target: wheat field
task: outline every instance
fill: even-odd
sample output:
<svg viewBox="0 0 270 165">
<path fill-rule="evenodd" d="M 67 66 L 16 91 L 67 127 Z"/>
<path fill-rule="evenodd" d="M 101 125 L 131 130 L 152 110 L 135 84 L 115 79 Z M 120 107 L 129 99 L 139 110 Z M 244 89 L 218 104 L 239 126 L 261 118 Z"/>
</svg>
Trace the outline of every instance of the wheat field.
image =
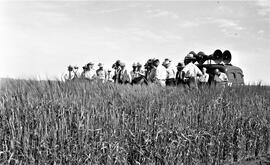
<svg viewBox="0 0 270 165">
<path fill-rule="evenodd" d="M 138 86 L 81 82 L 64 83 L 59 81 L 13 80 L 2 80 L 0 90 L 0 164 L 129 164 L 232 164 L 236 162 L 261 158 L 260 163 L 270 164 L 270 90 L 269 86 L 253 85 L 234 87 L 226 87 L 225 89 L 205 88 L 198 90 L 188 90 L 178 87 L 168 87 L 164 88 L 153 85 L 145 86 Z"/>
</svg>

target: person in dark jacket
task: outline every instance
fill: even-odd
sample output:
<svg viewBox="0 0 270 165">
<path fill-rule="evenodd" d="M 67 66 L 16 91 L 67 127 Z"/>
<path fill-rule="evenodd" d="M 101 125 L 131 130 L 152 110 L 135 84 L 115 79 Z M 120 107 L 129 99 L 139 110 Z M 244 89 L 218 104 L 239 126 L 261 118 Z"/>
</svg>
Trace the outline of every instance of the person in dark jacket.
<svg viewBox="0 0 270 165">
<path fill-rule="evenodd" d="M 176 78 L 176 85 L 184 85 L 184 83 L 182 75 L 182 71 L 185 65 L 183 64 L 185 63 L 179 62 L 177 66 L 175 67 L 177 67 Z"/>
</svg>

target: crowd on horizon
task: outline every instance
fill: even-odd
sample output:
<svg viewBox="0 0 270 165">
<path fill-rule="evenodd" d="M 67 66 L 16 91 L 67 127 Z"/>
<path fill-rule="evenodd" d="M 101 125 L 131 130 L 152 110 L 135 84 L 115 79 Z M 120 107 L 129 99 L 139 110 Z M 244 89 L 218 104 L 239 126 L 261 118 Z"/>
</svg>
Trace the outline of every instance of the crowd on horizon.
<svg viewBox="0 0 270 165">
<path fill-rule="evenodd" d="M 167 58 L 161 63 L 158 59 L 149 59 L 145 64 L 143 69 L 142 64 L 138 63 L 133 63 L 131 72 L 127 71 L 125 63 L 118 60 L 112 65 L 112 69 L 105 70 L 103 64 L 101 63 L 98 64 L 98 70 L 93 69 L 94 63 L 90 62 L 81 68 L 83 68 L 83 70 L 80 74 L 77 67 L 68 66 L 68 70 L 67 73 L 63 74 L 62 79 L 64 81 L 71 81 L 81 79 L 92 81 L 96 80 L 102 82 L 112 82 L 122 84 L 146 84 L 153 83 L 157 84 L 161 86 L 166 86 L 183 85 L 190 88 L 197 88 L 199 84 L 204 85 L 208 84 L 209 79 L 209 75 L 206 68 L 204 66 L 201 71 L 195 64 L 196 60 L 193 54 L 189 53 L 184 59 L 184 63 L 179 62 L 175 69 L 171 64 L 171 60 Z M 218 70 L 220 69 L 215 69 L 214 82 L 228 82 L 228 78 L 226 74 Z"/>
</svg>

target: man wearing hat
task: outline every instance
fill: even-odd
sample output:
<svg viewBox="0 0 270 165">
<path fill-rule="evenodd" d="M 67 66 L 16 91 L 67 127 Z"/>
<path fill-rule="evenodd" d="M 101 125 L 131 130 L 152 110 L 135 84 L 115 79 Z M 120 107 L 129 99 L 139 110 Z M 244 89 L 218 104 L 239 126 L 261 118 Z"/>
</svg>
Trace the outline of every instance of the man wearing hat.
<svg viewBox="0 0 270 165">
<path fill-rule="evenodd" d="M 75 66 L 73 68 L 74 75 L 74 79 L 76 79 L 80 77 L 80 72 L 79 74 L 78 68 L 79 67 Z"/>
<path fill-rule="evenodd" d="M 156 80 L 156 73 L 157 67 L 159 64 L 160 63 L 158 59 L 149 59 L 146 64 L 147 74 L 147 80 L 150 82 L 155 82 Z"/>
<path fill-rule="evenodd" d="M 141 76 L 145 76 L 145 74 L 143 70 L 142 71 L 142 66 L 138 61 L 137 66 L 137 73 L 139 77 Z"/>
<path fill-rule="evenodd" d="M 112 69 L 108 69 L 106 79 L 107 82 L 114 82 L 113 77 L 111 70 Z"/>
<path fill-rule="evenodd" d="M 202 76 L 202 71 L 201 73 L 200 69 L 193 63 L 197 60 L 195 59 L 193 54 L 190 53 L 185 57 L 184 62 L 185 66 L 182 71 L 182 76 L 185 83 L 186 83 L 188 87 L 192 89 L 193 88 L 198 89 L 197 82 L 197 78 L 198 76 Z"/>
<path fill-rule="evenodd" d="M 153 64 L 156 59 L 147 59 L 149 60 L 145 63 L 144 67 L 145 71 L 145 78 L 148 80 L 146 81 L 153 82 L 153 78 L 154 78 L 151 74 L 153 67 L 154 69 L 154 64 Z"/>
<path fill-rule="evenodd" d="M 87 70 L 87 65 L 86 65 L 82 67 L 83 70 L 80 76 L 81 79 L 84 79 L 85 77 L 85 73 L 86 73 L 88 69 Z"/>
<path fill-rule="evenodd" d="M 67 72 L 62 75 L 62 81 L 66 81 L 65 82 L 73 80 L 75 78 L 75 74 L 72 66 L 70 65 L 66 68 L 68 69 Z"/>
<path fill-rule="evenodd" d="M 175 72 L 173 68 L 172 66 L 171 68 L 171 60 L 170 60 L 167 58 L 166 58 L 163 63 L 163 65 L 166 69 L 166 79 L 165 83 L 166 81 L 166 86 L 171 86 L 175 85 Z"/>
<path fill-rule="evenodd" d="M 93 67 L 94 65 L 94 63 L 90 62 L 87 64 L 87 71 L 85 73 L 85 78 L 89 80 L 94 80 L 95 77 L 96 79 L 96 72 Z"/>
<path fill-rule="evenodd" d="M 118 83 L 119 79 L 120 71 L 121 70 L 120 65 L 121 62 L 122 61 L 118 60 L 112 65 L 112 67 L 114 70 L 114 72 L 113 77 L 112 77 L 115 83 Z"/>
<path fill-rule="evenodd" d="M 120 70 L 119 74 L 117 78 L 118 78 L 118 81 L 117 82 L 121 84 L 125 84 L 130 83 L 130 77 L 126 69 L 125 68 L 125 63 L 121 62 L 120 63 Z"/>
<path fill-rule="evenodd" d="M 179 62 L 177 66 L 175 67 L 177 67 L 176 80 L 176 85 L 184 85 L 183 79 L 182 76 L 182 71 L 184 67 L 185 66 L 183 62 Z"/>
<path fill-rule="evenodd" d="M 133 70 L 132 68 L 132 71 L 130 71 L 131 82 L 136 78 L 138 77 L 137 71 L 137 67 L 136 63 L 133 63 L 132 66 Z"/>
<path fill-rule="evenodd" d="M 100 82 L 105 82 L 106 76 L 106 72 L 103 67 L 103 64 L 101 63 L 98 64 L 99 68 L 98 70 L 97 68 L 96 74 L 98 79 L 102 81 Z"/>
<path fill-rule="evenodd" d="M 200 76 L 198 80 L 199 80 L 199 84 L 204 86 L 205 85 L 208 83 L 209 78 L 209 74 L 205 72 L 208 70 L 204 67 L 202 69 L 202 76 Z"/>
<path fill-rule="evenodd" d="M 167 73 L 165 68 L 162 64 L 161 66 L 160 63 L 158 59 L 155 59 L 153 62 L 153 67 L 150 73 L 150 79 L 151 81 L 160 85 L 163 87 L 166 86 L 166 81 Z"/>
</svg>

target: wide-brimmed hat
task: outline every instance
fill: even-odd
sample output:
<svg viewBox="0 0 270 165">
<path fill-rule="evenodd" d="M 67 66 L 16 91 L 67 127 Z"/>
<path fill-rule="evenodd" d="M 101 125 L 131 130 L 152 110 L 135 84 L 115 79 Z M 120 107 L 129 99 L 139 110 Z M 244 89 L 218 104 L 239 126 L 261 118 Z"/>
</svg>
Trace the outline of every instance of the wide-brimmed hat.
<svg viewBox="0 0 270 165">
<path fill-rule="evenodd" d="M 138 61 L 137 66 L 142 66 Z"/>
<path fill-rule="evenodd" d="M 167 65 L 170 64 L 171 60 L 170 60 L 167 58 L 166 58 L 163 63 L 163 65 Z"/>
<path fill-rule="evenodd" d="M 192 54 L 194 56 L 197 54 L 193 51 L 191 51 L 187 54 Z"/>
<path fill-rule="evenodd" d="M 176 67 L 179 68 L 183 68 L 185 66 L 184 63 L 180 62 L 179 62 Z"/>
<path fill-rule="evenodd" d="M 134 63 L 133 62 L 132 67 L 136 67 L 137 65 L 138 64 Z"/>
<path fill-rule="evenodd" d="M 159 62 L 159 59 L 153 59 L 153 61 L 154 63 Z"/>
<path fill-rule="evenodd" d="M 171 61 L 171 60 L 167 58 L 165 58 L 164 61 L 172 62 Z"/>
<path fill-rule="evenodd" d="M 101 63 L 98 64 L 99 67 L 103 67 L 103 64 Z"/>
<path fill-rule="evenodd" d="M 118 59 L 115 63 L 116 65 L 120 65 L 121 61 L 119 60 Z"/>
<path fill-rule="evenodd" d="M 93 62 L 90 62 L 86 65 L 90 66 L 88 65 L 94 65 L 94 63 Z"/>
<path fill-rule="evenodd" d="M 120 62 L 120 66 L 124 67 L 125 65 L 125 63 L 124 62 Z"/>
<path fill-rule="evenodd" d="M 191 53 L 190 53 L 185 56 L 185 60 L 194 60 L 195 58 L 193 54 Z"/>
<path fill-rule="evenodd" d="M 68 69 L 72 69 L 74 68 L 70 65 L 69 64 Z"/>
</svg>

